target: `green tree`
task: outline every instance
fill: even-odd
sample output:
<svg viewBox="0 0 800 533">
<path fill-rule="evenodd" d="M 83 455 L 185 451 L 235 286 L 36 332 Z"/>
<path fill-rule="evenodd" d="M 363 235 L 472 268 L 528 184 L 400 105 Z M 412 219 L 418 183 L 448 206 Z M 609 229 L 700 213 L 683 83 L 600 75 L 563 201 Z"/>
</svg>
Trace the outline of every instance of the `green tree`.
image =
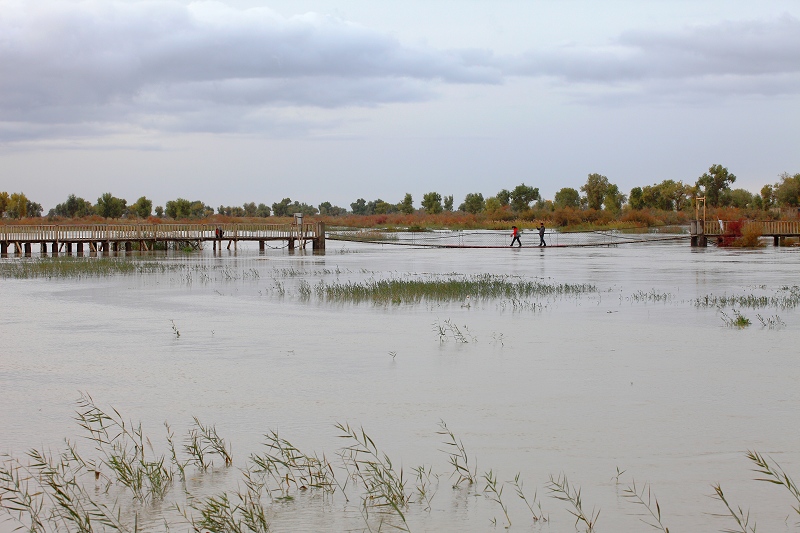
<svg viewBox="0 0 800 533">
<path fill-rule="evenodd" d="M 518 213 L 528 210 L 531 203 L 539 199 L 539 189 L 527 186 L 523 183 L 513 189 L 510 194 L 510 204 L 513 210 Z"/>
<path fill-rule="evenodd" d="M 279 202 L 272 203 L 272 209 L 274 216 L 279 217 L 285 217 L 291 215 L 290 207 L 292 202 L 290 198 L 286 197 Z"/>
<path fill-rule="evenodd" d="M 604 209 L 613 213 L 619 213 L 623 204 L 626 200 L 626 196 L 620 193 L 617 184 L 609 184 L 604 197 Z"/>
<path fill-rule="evenodd" d="M 340 216 L 346 214 L 347 210 L 344 208 L 333 205 L 329 202 L 322 202 L 318 207 L 320 215 L 331 216 Z"/>
<path fill-rule="evenodd" d="M 9 200 L 9 195 L 7 192 L 3 191 L 4 192 L 0 192 L 0 217 L 1 219 L 7 208 Z"/>
<path fill-rule="evenodd" d="M 36 202 L 28 201 L 26 209 L 26 217 L 41 217 L 43 209 L 42 205 Z"/>
<path fill-rule="evenodd" d="M 350 204 L 352 213 L 358 215 L 367 215 L 372 213 L 368 213 L 366 200 L 363 198 L 359 198 L 354 202 Z"/>
<path fill-rule="evenodd" d="M 511 192 L 506 189 L 501 189 L 497 194 L 495 198 L 500 202 L 501 206 L 505 207 L 509 205 L 511 198 Z"/>
<path fill-rule="evenodd" d="M 150 216 L 152 212 L 152 201 L 148 199 L 144 196 L 142 196 L 133 204 L 129 208 L 129 212 L 142 219 L 146 218 Z"/>
<path fill-rule="evenodd" d="M 585 193 L 587 202 L 589 208 L 597 210 L 601 210 L 609 185 L 610 185 L 607 177 L 596 173 L 588 174 L 587 183 L 581 187 L 581 191 Z"/>
<path fill-rule="evenodd" d="M 792 176 L 786 173 L 780 175 L 781 181 L 775 184 L 774 189 L 774 195 L 777 205 L 795 207 L 800 205 L 800 174 L 796 174 Z"/>
<path fill-rule="evenodd" d="M 725 205 L 730 205 L 742 209 L 753 206 L 753 194 L 746 190 L 741 188 L 737 189 L 734 189 L 730 191 L 726 191 L 722 194 L 725 196 Z"/>
<path fill-rule="evenodd" d="M 401 213 L 408 214 L 414 214 L 413 199 L 411 193 L 406 193 L 403 200 L 398 204 L 398 208 Z"/>
<path fill-rule="evenodd" d="M 98 199 L 95 208 L 95 212 L 100 216 L 106 218 L 120 218 L 126 210 L 126 200 L 115 197 L 110 193 L 105 193 L 100 197 Z"/>
<path fill-rule="evenodd" d="M 179 197 L 178 199 L 166 202 L 164 213 L 167 217 L 175 219 L 190 218 L 203 218 L 214 214 L 214 209 L 206 205 L 200 201 L 190 201 Z"/>
<path fill-rule="evenodd" d="M 28 198 L 22 193 L 12 193 L 7 202 L 6 212 L 8 217 L 16 219 L 24 218 L 27 216 Z"/>
<path fill-rule="evenodd" d="M 496 197 L 490 197 L 486 199 L 485 203 L 484 212 L 491 214 L 495 214 L 499 211 L 504 207 L 501 201 Z"/>
<path fill-rule="evenodd" d="M 760 193 L 762 200 L 762 208 L 765 210 L 769 209 L 773 206 L 774 202 L 774 191 L 772 185 L 764 185 L 760 191 Z"/>
<path fill-rule="evenodd" d="M 248 203 L 244 203 L 242 207 L 244 211 L 244 216 L 249 217 L 257 217 L 257 210 L 258 210 L 257 206 L 253 201 Z"/>
<path fill-rule="evenodd" d="M 162 218 L 164 215 L 164 210 L 163 206 L 156 206 L 154 210 L 155 213 L 157 217 Z"/>
<path fill-rule="evenodd" d="M 640 187 L 635 187 L 631 189 L 629 197 L 629 205 L 632 209 L 639 210 L 645 207 L 643 199 L 643 189 Z"/>
<path fill-rule="evenodd" d="M 486 203 L 482 194 L 483 193 L 468 193 L 465 198 L 464 202 L 459 206 L 459 210 L 469 213 L 476 214 L 483 211 Z"/>
<path fill-rule="evenodd" d="M 73 194 L 70 194 L 65 202 L 61 204 L 57 204 L 53 211 L 55 215 L 67 218 L 72 218 L 88 216 L 94 214 L 94 206 L 88 201 Z"/>
<path fill-rule="evenodd" d="M 263 203 L 259 203 L 256 210 L 256 216 L 260 218 L 266 218 L 270 216 L 271 212 L 270 207 Z"/>
<path fill-rule="evenodd" d="M 719 206 L 720 202 L 721 192 L 730 189 L 730 185 L 735 182 L 736 176 L 728 171 L 728 169 L 718 164 L 711 166 L 708 172 L 704 173 L 696 182 L 696 186 L 699 190 L 701 187 L 703 193 L 709 206 Z"/>
<path fill-rule="evenodd" d="M 556 192 L 554 199 L 554 203 L 556 207 L 561 208 L 569 207 L 572 208 L 579 208 L 581 201 L 579 192 L 573 188 L 565 187 Z"/>
<path fill-rule="evenodd" d="M 430 214 L 434 214 L 441 213 L 443 209 L 441 202 L 442 198 L 440 194 L 436 192 L 429 192 L 423 196 L 423 199 L 421 204 L 426 213 Z"/>
<path fill-rule="evenodd" d="M 444 210 L 450 212 L 454 211 L 453 210 L 453 206 L 454 200 L 453 195 L 450 195 L 443 198 Z"/>
</svg>

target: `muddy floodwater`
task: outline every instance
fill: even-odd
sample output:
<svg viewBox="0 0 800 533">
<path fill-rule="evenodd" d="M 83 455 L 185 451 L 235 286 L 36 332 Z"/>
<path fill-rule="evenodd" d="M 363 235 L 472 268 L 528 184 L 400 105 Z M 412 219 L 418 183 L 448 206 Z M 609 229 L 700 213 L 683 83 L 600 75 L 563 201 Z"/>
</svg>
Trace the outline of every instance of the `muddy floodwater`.
<svg viewBox="0 0 800 533">
<path fill-rule="evenodd" d="M 127 515 L 136 511 L 140 531 L 177 531 L 191 528 L 170 504 L 240 489 L 249 455 L 263 450 L 264 435 L 273 429 L 304 452 L 326 457 L 341 482 L 349 478 L 336 452 L 350 443 L 334 425 L 340 423 L 364 430 L 406 480 L 412 502 L 404 509 L 405 525 L 390 508 L 372 506 L 365 518 L 356 480 L 350 480 L 344 494 L 290 488 L 290 498 L 263 500 L 272 531 L 362 531 L 405 527 L 412 531 L 502 531 L 511 521 L 510 531 L 575 532 L 571 503 L 553 498 L 551 480 L 564 476 L 580 491 L 584 511 L 599 511 L 595 531 L 607 533 L 649 531 L 647 509 L 625 495 L 630 486 L 647 487 L 658 500 L 663 525 L 671 531 L 700 532 L 737 528 L 711 485 L 719 484 L 732 508 L 741 507 L 762 532 L 798 531 L 797 502 L 785 488 L 760 481 L 745 453 L 755 449 L 800 481 L 800 249 L 770 247 L 758 250 L 691 249 L 687 242 L 595 248 L 454 250 L 422 249 L 387 245 L 329 242 L 325 255 L 282 250 L 182 253 L 119 260 L 157 262 L 170 268 L 97 276 L 0 278 L 0 399 L 0 451 L 24 460 L 27 449 L 63 450 L 66 437 L 89 457 L 97 454 L 74 420 L 77 398 L 87 392 L 101 408 L 116 408 L 127 421 L 140 422 L 156 453 L 166 454 L 165 420 L 173 430 L 180 456 L 194 417 L 215 429 L 232 446 L 233 467 L 225 467 L 217 458 L 207 471 L 186 467 L 186 491 L 177 479 L 163 501 L 131 504 L 130 494 L 116 487 L 109 489 Z M 517 297 L 361 300 L 326 297 L 317 287 L 367 284 L 382 280 L 434 280 L 463 279 L 476 274 L 582 289 Z M 463 444 L 470 462 L 477 465 L 477 483 L 457 485 L 440 426 L 442 420 Z M 548 521 L 537 521 L 510 483 L 518 473 L 529 502 L 535 497 Z M 496 480 L 508 517 L 485 484 L 489 472 Z M 426 499 L 418 496 L 417 466 L 427 469 Z M 742 328 L 731 325 L 738 315 L 752 323 Z M 107 488 L 87 477 L 85 482 L 99 493 Z M 0 531 L 12 531 L 19 524 L 6 520 Z M 36 260 L 7 258 L 4 263 Z"/>
</svg>

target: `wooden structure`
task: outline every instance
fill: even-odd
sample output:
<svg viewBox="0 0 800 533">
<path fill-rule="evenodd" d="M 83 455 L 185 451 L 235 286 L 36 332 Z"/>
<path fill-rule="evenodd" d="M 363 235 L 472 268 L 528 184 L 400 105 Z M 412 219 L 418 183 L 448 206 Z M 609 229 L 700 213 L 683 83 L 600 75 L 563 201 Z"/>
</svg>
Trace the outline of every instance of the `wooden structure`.
<svg viewBox="0 0 800 533">
<path fill-rule="evenodd" d="M 713 220 L 693 220 L 690 227 L 691 245 L 705 247 L 709 237 L 720 239 L 727 237 L 735 237 L 734 233 L 728 229 L 731 221 Z M 755 225 L 759 228 L 761 235 L 767 237 L 772 237 L 775 246 L 780 246 L 786 237 L 800 237 L 800 221 L 744 221 L 742 229 Z"/>
<path fill-rule="evenodd" d="M 236 250 L 239 242 L 259 242 L 259 251 L 264 252 L 266 243 L 271 241 L 284 242 L 290 251 L 297 247 L 304 248 L 310 242 L 314 251 L 325 249 L 325 226 L 323 222 L 303 223 L 302 218 L 298 224 L 253 224 L 249 223 L 212 225 L 206 224 L 110 224 L 88 225 L 0 225 L 0 254 L 5 256 L 9 253 L 31 255 L 33 246 L 38 245 L 42 254 L 51 253 L 56 256 L 62 253 L 82 255 L 86 252 L 91 254 L 138 250 L 149 251 L 157 249 L 182 248 L 189 247 L 201 250 L 206 243 L 211 243 L 215 252 L 227 242 L 227 248 Z"/>
</svg>

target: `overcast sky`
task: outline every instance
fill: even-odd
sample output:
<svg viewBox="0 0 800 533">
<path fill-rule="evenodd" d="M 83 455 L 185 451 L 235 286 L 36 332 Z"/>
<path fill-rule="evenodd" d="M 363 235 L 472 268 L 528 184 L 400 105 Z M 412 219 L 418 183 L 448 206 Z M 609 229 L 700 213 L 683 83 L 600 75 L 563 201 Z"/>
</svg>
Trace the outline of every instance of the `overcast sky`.
<svg viewBox="0 0 800 533">
<path fill-rule="evenodd" d="M 551 198 L 560 187 L 579 188 L 591 172 L 603 173 L 626 194 L 631 188 L 670 179 L 693 183 L 711 164 L 722 164 L 739 177 L 735 185 L 756 192 L 783 172 L 800 173 L 800 2 L 779 0 L 479 0 L 231 0 L 226 2 L 144 1 L 0 0 L 0 191 L 22 192 L 48 209 L 74 193 L 92 201 L 106 191 L 132 202 L 144 194 L 159 205 L 178 196 L 218 206 L 278 201 L 284 197 L 316 205 L 324 200 L 346 207 L 359 197 L 397 202 L 409 191 L 418 206 L 424 192 L 455 196 L 457 206 L 470 191 L 489 195 L 524 182 Z"/>
</svg>

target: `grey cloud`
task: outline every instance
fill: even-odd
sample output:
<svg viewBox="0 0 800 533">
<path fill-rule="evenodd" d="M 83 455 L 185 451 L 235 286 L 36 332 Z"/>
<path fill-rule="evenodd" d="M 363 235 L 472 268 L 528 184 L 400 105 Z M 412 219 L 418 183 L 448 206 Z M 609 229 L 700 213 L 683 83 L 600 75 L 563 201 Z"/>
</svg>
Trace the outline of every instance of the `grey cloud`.
<svg viewBox="0 0 800 533">
<path fill-rule="evenodd" d="M 652 96 L 709 93 L 721 96 L 744 94 L 756 95 L 797 94 L 800 90 L 800 20 L 787 15 L 770 21 L 727 22 L 714 25 L 692 27 L 673 32 L 626 32 L 604 46 L 597 47 L 567 46 L 528 53 L 509 62 L 507 72 L 516 75 L 550 77 L 565 84 L 595 86 L 618 87 L 620 92 L 629 92 L 632 84 L 637 84 L 641 93 Z"/>
<path fill-rule="evenodd" d="M 331 17 L 311 14 L 286 19 L 265 8 L 240 11 L 215 2 L 198 2 L 187 6 L 166 1 L 126 3 L 99 1 L 89 2 L 10 2 L 0 14 L 0 121 L 38 124 L 126 120 L 138 125 L 144 116 L 171 115 L 170 124 L 180 124 L 180 113 L 191 113 L 199 106 L 220 106 L 228 114 L 252 114 L 252 106 L 279 105 L 332 107 L 365 106 L 433 98 L 436 83 L 501 83 L 502 70 L 490 61 L 491 53 L 478 51 L 445 51 L 407 47 L 391 36 Z"/>
</svg>

